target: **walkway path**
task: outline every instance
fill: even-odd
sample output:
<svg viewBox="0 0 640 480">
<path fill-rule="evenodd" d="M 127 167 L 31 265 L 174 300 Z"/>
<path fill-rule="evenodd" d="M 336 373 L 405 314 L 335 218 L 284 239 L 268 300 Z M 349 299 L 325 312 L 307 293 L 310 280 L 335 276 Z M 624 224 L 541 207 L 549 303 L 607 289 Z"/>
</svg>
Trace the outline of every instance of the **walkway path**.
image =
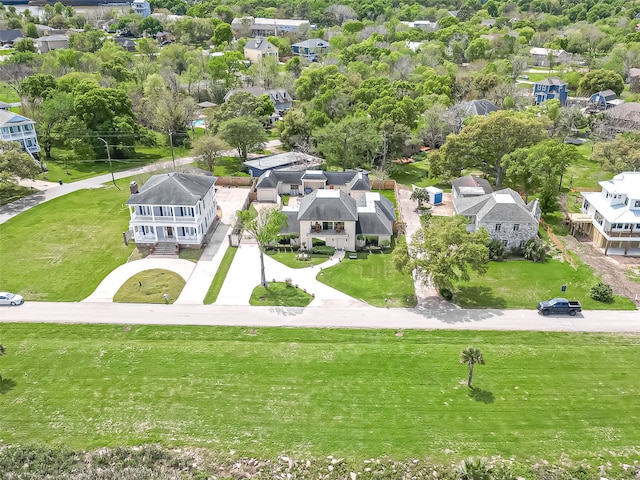
<svg viewBox="0 0 640 480">
<path fill-rule="evenodd" d="M 291 278 L 293 284 L 316 296 L 309 306 L 341 306 L 345 307 L 366 305 L 366 304 L 316 280 L 317 274 L 324 268 L 328 268 L 340 262 L 344 256 L 344 252 L 337 252 L 328 261 L 319 265 L 296 269 L 286 266 L 265 254 L 265 270 L 267 281 L 270 282 L 274 279 L 281 282 Z M 254 288 L 260 284 L 260 269 L 259 250 L 256 244 L 249 243 L 242 243 L 237 252 L 224 284 L 219 294 L 216 305 L 249 305 L 250 296 Z"/>
<path fill-rule="evenodd" d="M 405 226 L 406 241 L 410 242 L 414 234 L 421 229 L 420 219 L 417 210 L 416 202 L 410 199 L 411 194 L 411 190 L 403 189 L 398 189 L 398 208 L 400 209 Z M 439 305 L 443 302 L 433 285 L 424 285 L 422 281 L 414 274 L 413 276 L 414 280 L 415 291 L 417 299 L 417 308 L 422 309 L 427 308 L 431 309 Z"/>
</svg>

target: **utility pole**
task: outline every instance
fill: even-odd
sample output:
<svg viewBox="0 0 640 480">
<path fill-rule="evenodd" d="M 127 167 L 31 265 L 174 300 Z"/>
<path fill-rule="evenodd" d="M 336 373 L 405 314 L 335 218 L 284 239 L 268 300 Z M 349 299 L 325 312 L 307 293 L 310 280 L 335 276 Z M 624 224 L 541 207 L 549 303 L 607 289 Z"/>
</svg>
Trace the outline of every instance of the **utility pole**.
<svg viewBox="0 0 640 480">
<path fill-rule="evenodd" d="M 170 143 L 172 159 L 174 172 L 176 171 L 175 159 L 174 152 L 174 147 L 172 137 L 172 130 L 169 130 Z"/>
<path fill-rule="evenodd" d="M 115 187 L 119 189 L 120 191 L 120 188 L 116 183 L 113 170 L 112 168 L 112 164 L 110 154 L 109 146 L 106 140 L 100 137 L 96 137 L 104 143 L 106 148 L 108 159 L 110 171 L 112 177 L 112 181 Z"/>
</svg>

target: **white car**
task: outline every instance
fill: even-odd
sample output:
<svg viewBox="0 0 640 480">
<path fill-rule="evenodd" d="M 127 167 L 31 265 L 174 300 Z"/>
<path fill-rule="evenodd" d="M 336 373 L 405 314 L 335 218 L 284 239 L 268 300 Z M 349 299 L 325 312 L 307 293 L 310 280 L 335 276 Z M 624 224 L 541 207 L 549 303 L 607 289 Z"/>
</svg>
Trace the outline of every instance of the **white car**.
<svg viewBox="0 0 640 480">
<path fill-rule="evenodd" d="M 20 305 L 24 303 L 24 298 L 21 296 L 16 294 L 5 292 L 0 292 L 0 305 L 12 305 L 10 306 Z"/>
</svg>

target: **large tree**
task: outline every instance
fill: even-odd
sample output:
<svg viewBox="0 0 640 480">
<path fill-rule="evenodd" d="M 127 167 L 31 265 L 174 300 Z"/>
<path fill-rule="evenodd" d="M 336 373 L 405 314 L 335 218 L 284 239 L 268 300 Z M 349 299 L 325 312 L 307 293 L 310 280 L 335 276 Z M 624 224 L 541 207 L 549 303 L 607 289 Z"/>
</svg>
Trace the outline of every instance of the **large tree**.
<svg viewBox="0 0 640 480">
<path fill-rule="evenodd" d="M 485 169 L 492 166 L 495 175 L 497 188 L 501 188 L 504 174 L 503 156 L 516 150 L 533 145 L 543 140 L 547 135 L 545 119 L 515 112 L 507 111 L 498 111 L 485 118 L 476 119 L 473 123 L 467 126 L 457 135 L 451 134 L 447 137 L 445 145 L 441 148 L 437 155 L 432 155 L 431 165 L 433 173 L 450 179 L 458 176 L 463 169 L 471 167 Z"/>
<path fill-rule="evenodd" d="M 580 81 L 579 86 L 579 90 L 582 95 L 589 96 L 599 91 L 606 90 L 608 89 L 614 91 L 616 95 L 620 95 L 624 89 L 624 80 L 620 74 L 610 70 L 601 69 L 599 70 L 592 70 L 584 75 Z"/>
<path fill-rule="evenodd" d="M 256 215 L 247 210 L 238 212 L 238 218 L 241 223 L 243 229 L 256 240 L 260 252 L 261 286 L 268 287 L 266 279 L 264 261 L 264 252 L 267 246 L 276 241 L 283 227 L 287 225 L 287 216 L 277 207 L 261 208 Z"/>
<path fill-rule="evenodd" d="M 468 387 L 471 388 L 472 386 L 472 381 L 474 368 L 475 364 L 484 365 L 485 361 L 482 352 L 478 349 L 472 347 L 468 347 L 462 351 L 460 359 L 460 364 L 467 364 L 469 369 L 468 380 Z"/>
<path fill-rule="evenodd" d="M 379 151 L 382 140 L 373 123 L 368 117 L 347 117 L 337 123 L 330 123 L 326 126 L 313 132 L 313 136 L 317 147 L 329 164 L 340 167 L 344 170 L 361 166 L 371 166 L 375 156 Z"/>
<path fill-rule="evenodd" d="M 640 133 L 620 133 L 612 141 L 596 143 L 590 159 L 601 163 L 603 170 L 609 171 L 617 173 L 624 171 L 640 171 Z"/>
<path fill-rule="evenodd" d="M 484 228 L 472 233 L 467 232 L 467 221 L 465 217 L 459 216 L 453 217 L 440 217 L 431 219 L 419 230 L 413 236 L 408 249 L 409 261 L 404 264 L 402 270 L 415 273 L 422 282 L 428 284 L 430 279 L 439 290 L 452 289 L 454 281 L 469 281 L 471 270 L 480 275 L 486 274 L 489 257 L 488 245 L 490 240 L 488 231 Z"/>
<path fill-rule="evenodd" d="M 42 171 L 39 166 L 29 154 L 25 152 L 20 144 L 16 142 L 0 142 L 0 190 L 5 189 L 17 184 L 19 179 L 35 179 L 37 175 Z"/>
<path fill-rule="evenodd" d="M 261 123 L 254 118 L 245 116 L 234 118 L 222 123 L 219 129 L 219 136 L 231 146 L 237 149 L 239 154 L 243 160 L 247 159 L 249 151 L 262 146 L 267 140 L 267 136 Z"/>
<path fill-rule="evenodd" d="M 213 173 L 214 171 L 216 161 L 229 147 L 223 140 L 215 136 L 205 135 L 194 140 L 193 145 L 193 153 L 197 160 L 199 166 Z"/>
</svg>

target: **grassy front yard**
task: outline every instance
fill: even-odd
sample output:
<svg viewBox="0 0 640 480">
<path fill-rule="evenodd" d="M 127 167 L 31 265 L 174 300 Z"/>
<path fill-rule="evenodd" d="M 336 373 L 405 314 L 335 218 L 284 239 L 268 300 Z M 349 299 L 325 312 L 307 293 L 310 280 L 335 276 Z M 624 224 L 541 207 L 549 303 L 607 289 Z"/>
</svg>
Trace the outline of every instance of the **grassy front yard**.
<svg viewBox="0 0 640 480">
<path fill-rule="evenodd" d="M 186 283 L 181 276 L 171 271 L 159 269 L 154 269 L 141 272 L 128 279 L 120 288 L 114 297 L 114 302 L 127 303 L 148 303 L 155 304 L 174 303 L 180 294 Z M 162 295 L 167 295 L 166 301 Z"/>
<path fill-rule="evenodd" d="M 129 214 L 125 203 L 129 197 L 128 180 L 118 181 L 121 191 L 109 183 L 99 188 L 79 191 L 50 201 L 29 210 L 0 225 L 0 283 L 3 289 L 21 294 L 28 300 L 55 301 L 79 301 L 91 294 L 105 276 L 118 266 L 124 264 L 135 245 L 124 246 L 122 232 L 128 229 Z"/>
<path fill-rule="evenodd" d="M 576 271 L 568 264 L 553 259 L 543 263 L 537 263 L 521 260 L 490 262 L 487 274 L 481 278 L 473 277 L 469 283 L 457 283 L 454 302 L 462 307 L 473 308 L 516 308 L 535 309 L 538 301 L 561 296 L 579 300 L 585 309 L 602 310 L 635 310 L 633 302 L 625 297 L 616 296 L 614 303 L 609 304 L 593 301 L 589 295 L 590 289 L 598 280 L 592 269 L 585 265 L 580 265 Z M 563 294 L 560 287 L 567 284 L 567 291 Z"/>
<path fill-rule="evenodd" d="M 287 329 L 82 325 L 4 324 L 2 341 L 8 353 L 2 357 L 3 388 L 0 439 L 2 445 L 64 446 L 75 449 L 152 444 L 180 447 L 204 447 L 224 453 L 235 449 L 239 456 L 313 455 L 360 460 L 386 454 L 400 460 L 410 458 L 457 462 L 469 455 L 556 459 L 564 455 L 577 460 L 612 461 L 632 464 L 637 448 L 640 405 L 640 372 L 636 367 L 639 335 L 447 331 L 404 331 L 401 337 L 390 330 Z M 488 364 L 476 367 L 473 392 L 465 386 L 467 368 L 458 361 L 461 350 L 471 345 L 482 349 Z M 609 452 L 628 452 L 614 459 Z"/>
<path fill-rule="evenodd" d="M 328 261 L 329 257 L 327 255 L 315 254 L 310 254 L 310 258 L 307 260 L 298 260 L 298 252 L 285 252 L 267 251 L 266 254 L 275 260 L 291 268 L 305 268 L 321 264 Z"/>
<path fill-rule="evenodd" d="M 394 266 L 392 258 L 392 249 L 387 249 L 384 253 L 372 254 L 358 254 L 358 259 L 350 259 L 346 257 L 340 264 L 322 270 L 317 277 L 319 281 L 353 297 L 364 301 L 374 306 L 382 307 L 386 306 L 395 307 L 415 307 L 416 301 L 414 286 L 411 276 L 397 271 Z"/>
<path fill-rule="evenodd" d="M 267 288 L 260 285 L 256 287 L 253 291 L 249 301 L 250 305 L 255 306 L 276 306 L 299 307 L 306 307 L 312 300 L 312 296 L 308 293 L 294 286 L 287 286 L 285 282 L 271 282 Z"/>
</svg>

